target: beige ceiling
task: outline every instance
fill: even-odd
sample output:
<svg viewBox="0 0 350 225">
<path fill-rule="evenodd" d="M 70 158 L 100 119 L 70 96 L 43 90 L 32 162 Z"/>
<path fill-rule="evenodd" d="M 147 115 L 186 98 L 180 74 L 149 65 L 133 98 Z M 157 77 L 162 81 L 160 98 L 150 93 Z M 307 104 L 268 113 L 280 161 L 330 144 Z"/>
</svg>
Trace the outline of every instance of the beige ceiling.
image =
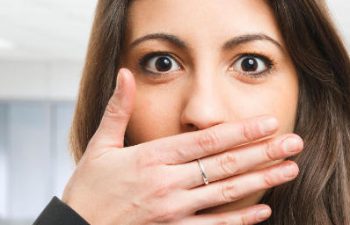
<svg viewBox="0 0 350 225">
<path fill-rule="evenodd" d="M 0 0 L 0 57 L 7 59 L 29 59 L 33 60 L 40 59 L 56 59 L 81 60 L 85 52 L 96 0 Z"/>
<path fill-rule="evenodd" d="M 75 61 L 81 61 L 84 57 L 96 0 L 0 0 L 0 59 L 29 60 L 52 60 L 61 59 Z M 350 42 L 350 0 L 327 0 L 337 23 L 347 42 Z"/>
</svg>

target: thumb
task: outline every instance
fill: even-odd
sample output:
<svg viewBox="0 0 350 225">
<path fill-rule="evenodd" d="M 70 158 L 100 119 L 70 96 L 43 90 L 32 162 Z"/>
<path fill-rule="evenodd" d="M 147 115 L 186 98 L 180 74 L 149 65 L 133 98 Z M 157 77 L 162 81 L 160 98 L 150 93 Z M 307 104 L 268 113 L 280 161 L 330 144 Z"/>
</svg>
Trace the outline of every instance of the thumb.
<svg viewBox="0 0 350 225">
<path fill-rule="evenodd" d="M 135 96 L 136 90 L 136 86 L 133 74 L 127 68 L 123 68 L 119 70 L 117 77 L 117 83 L 116 88 L 106 107 L 105 111 L 100 124 L 93 138 L 95 143 L 101 144 L 105 146 L 116 147 L 123 147 L 125 131 L 134 107 Z"/>
</svg>

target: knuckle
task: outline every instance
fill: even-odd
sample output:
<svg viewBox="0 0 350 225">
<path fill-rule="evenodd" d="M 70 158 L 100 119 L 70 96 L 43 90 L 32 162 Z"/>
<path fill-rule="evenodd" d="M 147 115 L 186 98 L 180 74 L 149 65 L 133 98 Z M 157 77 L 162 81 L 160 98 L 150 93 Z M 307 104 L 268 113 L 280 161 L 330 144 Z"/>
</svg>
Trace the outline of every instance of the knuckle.
<svg viewBox="0 0 350 225">
<path fill-rule="evenodd" d="M 221 186 L 221 194 L 223 201 L 227 203 L 235 201 L 239 199 L 239 193 L 235 184 L 230 183 L 226 183 Z"/>
<path fill-rule="evenodd" d="M 110 99 L 107 104 L 105 111 L 105 114 L 108 115 L 113 115 L 117 110 L 116 104 L 114 100 L 112 99 Z"/>
<path fill-rule="evenodd" d="M 273 175 L 270 173 L 268 172 L 263 174 L 264 186 L 267 187 L 271 187 L 275 186 L 276 182 Z"/>
<path fill-rule="evenodd" d="M 228 221 L 226 221 L 228 220 L 224 218 L 220 218 L 220 220 L 213 224 L 216 225 L 227 225 L 232 224 Z"/>
<path fill-rule="evenodd" d="M 150 167 L 156 165 L 159 161 L 159 159 L 158 154 L 151 154 L 153 153 L 152 150 L 147 149 L 143 144 L 141 144 L 135 147 L 135 149 L 134 159 L 135 159 L 137 165 L 142 168 Z"/>
<path fill-rule="evenodd" d="M 240 133 L 243 138 L 244 139 L 250 141 L 248 140 L 253 140 L 254 138 L 254 130 L 252 126 L 250 125 L 252 124 L 244 123 L 242 125 L 241 123 L 239 130 L 240 128 Z"/>
<path fill-rule="evenodd" d="M 144 182 L 144 186 L 151 192 L 149 192 L 154 198 L 159 199 L 165 198 L 167 196 L 176 188 L 178 184 L 176 181 L 174 176 L 168 174 L 167 169 L 162 166 L 156 166 L 150 165 L 150 162 L 137 160 L 133 164 L 135 171 L 135 176 L 138 176 L 140 180 Z"/>
<path fill-rule="evenodd" d="M 169 185 L 162 183 L 164 182 L 160 183 L 158 181 L 158 185 L 155 188 L 153 192 L 154 197 L 159 198 L 163 198 L 169 194 L 170 190 L 170 189 Z"/>
<path fill-rule="evenodd" d="M 239 225 L 248 225 L 252 223 L 249 223 L 249 219 L 248 215 L 244 214 L 246 215 L 242 215 L 240 218 Z"/>
<path fill-rule="evenodd" d="M 273 154 L 274 147 L 274 143 L 271 141 L 269 141 L 265 143 L 263 149 L 264 147 L 264 151 L 263 152 L 266 159 L 270 161 L 274 161 L 275 160 L 275 156 Z"/>
<path fill-rule="evenodd" d="M 211 151 L 219 146 L 219 139 L 216 133 L 212 128 L 211 130 L 207 130 L 203 132 L 197 137 L 196 142 L 198 144 L 199 148 L 203 150 L 205 152 L 211 152 Z"/>
<path fill-rule="evenodd" d="M 152 220 L 159 222 L 168 222 L 173 221 L 180 217 L 182 215 L 180 215 L 181 213 L 179 208 L 175 206 L 173 206 L 169 203 L 166 203 L 156 210 L 154 211 Z"/>
<path fill-rule="evenodd" d="M 177 146 L 174 150 L 170 152 L 163 156 L 163 158 L 167 157 L 165 158 L 167 159 L 162 159 L 162 162 L 172 163 L 177 161 L 186 159 L 188 155 L 188 151 L 182 146 Z M 160 155 L 162 154 L 157 154 Z"/>
<path fill-rule="evenodd" d="M 247 140 L 248 141 L 252 141 L 256 139 L 257 138 L 264 136 L 265 132 L 264 132 L 259 124 L 255 122 L 249 121 L 250 122 L 242 123 L 240 128 L 241 134 L 241 136 Z"/>
<path fill-rule="evenodd" d="M 222 155 L 222 156 L 217 158 L 219 167 L 221 168 L 225 175 L 231 175 L 239 173 L 238 162 L 237 157 L 232 153 L 229 152 Z"/>
<path fill-rule="evenodd" d="M 118 106 L 117 102 L 116 102 L 117 100 L 112 97 L 108 102 L 104 113 L 105 117 L 114 118 L 121 118 L 128 117 L 129 114 L 122 109 L 122 108 Z"/>
<path fill-rule="evenodd" d="M 158 172 L 153 172 L 153 176 L 150 180 L 149 178 L 149 186 L 153 188 L 153 190 L 152 194 L 154 198 L 160 199 L 164 198 L 170 194 L 173 190 L 175 185 L 174 182 L 172 182 L 166 177 L 158 173 L 159 174 L 155 174 Z"/>
</svg>

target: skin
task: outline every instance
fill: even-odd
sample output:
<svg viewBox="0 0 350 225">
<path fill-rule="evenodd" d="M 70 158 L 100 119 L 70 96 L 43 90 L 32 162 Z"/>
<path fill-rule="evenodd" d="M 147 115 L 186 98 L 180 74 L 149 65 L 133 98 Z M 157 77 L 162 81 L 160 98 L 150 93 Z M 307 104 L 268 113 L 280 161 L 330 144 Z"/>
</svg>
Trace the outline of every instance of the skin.
<svg viewBox="0 0 350 225">
<path fill-rule="evenodd" d="M 267 219 L 272 213 L 269 206 L 256 203 L 266 189 L 291 181 L 298 175 L 297 163 L 285 159 L 301 152 L 303 148 L 302 139 L 293 132 L 297 101 L 298 85 L 296 75 L 268 7 L 261 1 L 228 1 L 194 0 L 189 2 L 182 0 L 140 0 L 133 2 L 129 11 L 127 33 L 122 65 L 117 76 L 117 86 L 107 105 L 99 126 L 88 145 L 65 189 L 62 200 L 91 224 L 134 224 L 157 225 L 161 224 L 178 225 L 191 224 L 195 225 L 224 224 L 255 224 Z M 140 61 L 149 51 L 168 51 L 176 59 L 164 58 L 172 63 L 170 72 L 150 74 L 154 67 L 154 59 Z M 171 32 L 171 43 L 160 39 L 164 34 L 156 36 L 157 40 L 141 42 L 139 38 L 154 32 Z M 196 159 L 201 159 L 210 183 L 204 186 Z M 242 59 L 242 53 L 252 53 L 273 57 L 273 65 L 253 55 Z M 221 50 L 224 42 L 238 35 L 247 35 L 234 41 Z M 239 70 L 249 63 L 254 73 Z M 252 41 L 252 34 L 259 32 L 259 41 Z M 125 136 L 130 145 L 124 146 Z M 255 68 L 260 74 L 257 79 Z M 253 24 L 248 27 L 241 24 Z M 203 8 L 197 9 L 198 4 Z"/>
<path fill-rule="evenodd" d="M 216 125 L 231 122 L 235 122 L 248 118 L 260 115 L 273 115 L 279 122 L 279 128 L 275 135 L 293 132 L 296 114 L 298 95 L 298 81 L 295 69 L 287 52 L 275 19 L 271 10 L 265 1 L 247 0 L 220 0 L 216 1 L 208 0 L 139 0 L 132 3 L 129 9 L 125 48 L 122 60 L 122 66 L 127 68 L 133 73 L 136 83 L 136 102 L 126 132 L 126 136 L 129 144 L 134 145 L 164 137 L 209 128 Z M 151 74 L 145 71 L 139 64 L 139 59 L 152 51 L 166 51 L 177 61 L 173 65 L 171 71 L 160 74 Z M 272 60 L 273 64 L 266 72 L 258 76 L 245 74 L 238 60 L 244 53 L 257 53 Z M 260 191 L 234 202 L 205 210 L 205 213 L 224 212 L 257 204 L 265 191 Z M 253 40 L 233 46 L 229 49 L 222 50 L 223 44 L 232 38 L 250 34 L 258 34 L 267 36 L 276 42 L 268 40 Z M 159 38 L 140 42 L 136 45 L 131 43 L 143 36 L 154 33 L 166 33 L 174 36 L 186 43 L 187 47 L 180 47 L 169 41 Z M 257 166 L 255 170 L 278 162 L 276 161 Z M 206 169 L 211 166 L 210 161 L 202 161 Z M 149 64 L 148 68 L 156 68 Z"/>
</svg>

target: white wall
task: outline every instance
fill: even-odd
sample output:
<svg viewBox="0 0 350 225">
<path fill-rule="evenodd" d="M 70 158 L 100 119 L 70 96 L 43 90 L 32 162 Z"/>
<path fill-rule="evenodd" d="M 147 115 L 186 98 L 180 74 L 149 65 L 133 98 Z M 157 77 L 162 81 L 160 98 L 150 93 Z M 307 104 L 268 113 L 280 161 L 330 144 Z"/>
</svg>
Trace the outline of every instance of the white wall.
<svg viewBox="0 0 350 225">
<path fill-rule="evenodd" d="M 72 118 L 74 107 L 74 102 L 66 101 L 35 101 L 31 100 L 17 101 L 0 101 L 0 161 L 1 165 L 0 172 L 0 224 L 7 224 L 11 221 L 28 221 L 24 224 L 31 224 L 54 195 L 60 197 L 67 182 L 73 170 L 74 163 L 68 149 L 68 133 Z M 6 219 L 6 223 L 1 221 Z"/>
<path fill-rule="evenodd" d="M 79 82 L 83 65 L 81 62 L 67 61 L 27 61 L 29 60 L 21 61 L 10 61 L 0 60 L 0 99 L 35 99 L 40 100 L 44 99 L 59 100 L 75 100 L 78 90 Z"/>
<path fill-rule="evenodd" d="M 349 16 L 350 10 L 350 1 L 348 0 L 326 0 L 327 3 L 331 12 L 331 14 L 334 20 L 337 25 L 339 31 L 343 38 L 345 43 L 349 50 L 350 50 L 350 14 Z"/>
</svg>

